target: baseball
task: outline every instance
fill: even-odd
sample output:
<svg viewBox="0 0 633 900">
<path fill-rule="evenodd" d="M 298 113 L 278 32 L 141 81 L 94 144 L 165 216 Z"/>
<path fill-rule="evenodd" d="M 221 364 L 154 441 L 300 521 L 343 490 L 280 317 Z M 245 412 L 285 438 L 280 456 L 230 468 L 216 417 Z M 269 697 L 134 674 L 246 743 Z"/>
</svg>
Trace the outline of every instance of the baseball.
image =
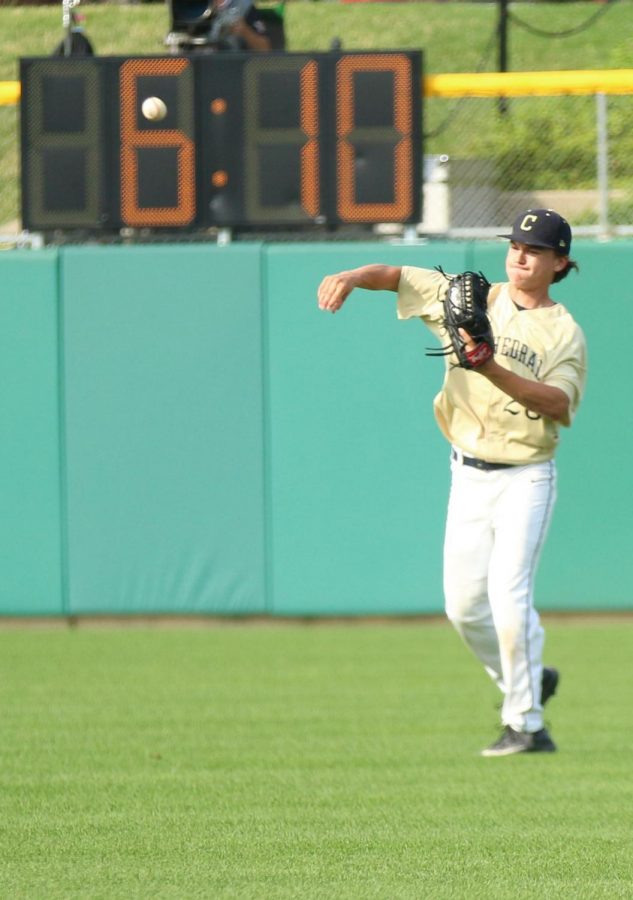
<svg viewBox="0 0 633 900">
<path fill-rule="evenodd" d="M 167 107 L 163 100 L 157 97 L 149 97 L 144 100 L 141 108 L 143 116 L 150 121 L 159 121 L 165 118 L 167 111 Z"/>
</svg>

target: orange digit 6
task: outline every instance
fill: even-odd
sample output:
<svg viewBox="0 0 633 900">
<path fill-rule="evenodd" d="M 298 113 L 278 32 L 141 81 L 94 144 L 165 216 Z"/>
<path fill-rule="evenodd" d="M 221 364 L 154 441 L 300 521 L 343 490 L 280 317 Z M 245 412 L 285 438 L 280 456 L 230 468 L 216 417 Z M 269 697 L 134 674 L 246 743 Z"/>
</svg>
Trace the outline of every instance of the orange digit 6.
<svg viewBox="0 0 633 900">
<path fill-rule="evenodd" d="M 120 159 L 121 167 L 121 219 L 127 225 L 133 227 L 149 227 L 182 226 L 190 224 L 195 217 L 196 208 L 195 187 L 195 145 L 183 130 L 172 128 L 154 128 L 150 130 L 140 130 L 137 126 L 138 92 L 138 78 L 143 76 L 182 77 L 189 80 L 191 76 L 190 61 L 183 59 L 131 59 L 122 64 L 120 75 L 121 137 Z M 139 202 L 139 151 L 145 148 L 172 148 L 176 150 L 177 162 L 177 206 L 140 207 Z M 183 110 L 184 115 L 188 117 L 192 114 L 190 110 Z"/>
</svg>

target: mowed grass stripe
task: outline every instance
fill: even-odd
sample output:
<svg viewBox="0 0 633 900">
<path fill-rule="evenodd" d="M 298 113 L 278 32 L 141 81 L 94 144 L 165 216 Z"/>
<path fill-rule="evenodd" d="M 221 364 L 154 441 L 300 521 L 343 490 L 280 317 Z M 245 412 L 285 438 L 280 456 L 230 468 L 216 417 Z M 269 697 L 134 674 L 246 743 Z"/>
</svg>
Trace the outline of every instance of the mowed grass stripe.
<svg viewBox="0 0 633 900">
<path fill-rule="evenodd" d="M 15 898 L 410 898 L 569 897 L 629 897 L 633 895 L 633 802 L 630 767 L 633 739 L 629 670 L 633 638 L 633 620 L 547 621 L 547 661 L 560 666 L 564 680 L 547 713 L 560 753 L 485 761 L 477 752 L 497 735 L 497 692 L 448 625 L 442 623 L 239 625 L 214 628 L 139 628 L 15 629 L 0 631 L 2 734 L 0 780 L 0 896 Z"/>
</svg>

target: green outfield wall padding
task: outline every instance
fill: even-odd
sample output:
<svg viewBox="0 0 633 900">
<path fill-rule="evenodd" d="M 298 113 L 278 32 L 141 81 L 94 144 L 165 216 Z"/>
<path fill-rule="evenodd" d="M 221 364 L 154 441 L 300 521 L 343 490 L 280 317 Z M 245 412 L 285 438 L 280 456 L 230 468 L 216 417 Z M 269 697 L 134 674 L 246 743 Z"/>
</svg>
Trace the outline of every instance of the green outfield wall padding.
<svg viewBox="0 0 633 900">
<path fill-rule="evenodd" d="M 62 584 L 58 384 L 57 297 L 58 263 L 56 251 L 48 250 L 39 252 L 17 251 L 0 254 L 0 490 L 2 510 L 0 518 L 0 614 L 39 615 L 63 613 Z"/>
<path fill-rule="evenodd" d="M 273 610 L 278 613 L 441 612 L 441 544 L 448 484 L 446 446 L 435 425 L 430 401 L 441 381 L 440 363 L 422 356 L 429 336 L 417 322 L 397 322 L 393 315 L 393 295 L 357 292 L 336 316 L 316 312 L 313 297 L 323 274 L 373 261 L 483 270 L 492 281 L 505 279 L 505 242 L 431 243 L 414 249 L 403 245 L 279 247 L 268 249 L 267 315 L 269 320 L 272 535 L 271 557 Z M 632 421 L 623 389 L 631 379 L 623 354 L 614 352 L 613 315 L 625 335 L 633 317 L 633 300 L 626 275 L 632 244 L 576 241 L 573 250 L 581 268 L 551 290 L 554 297 L 569 306 L 586 333 L 589 346 L 589 376 L 586 396 L 572 429 L 563 429 L 558 457 L 559 499 L 537 579 L 537 602 L 543 610 L 633 608 L 632 518 L 629 511 L 633 474 L 629 461 Z"/>
<path fill-rule="evenodd" d="M 449 483 L 448 447 L 435 423 L 431 404 L 443 378 L 443 362 L 424 355 L 433 338 L 418 320 L 398 321 L 393 293 L 357 291 L 336 316 L 318 311 L 315 294 L 323 275 L 370 262 L 481 269 L 493 282 L 504 278 L 505 242 L 430 242 L 420 244 L 373 242 L 204 245 L 81 246 L 0 254 L 2 338 L 0 472 L 3 504 L 0 614 L 11 615 L 202 613 L 215 615 L 340 616 L 441 613 L 442 542 Z M 567 305 L 586 332 L 590 352 L 587 394 L 572 428 L 562 430 L 558 455 L 559 499 L 535 586 L 541 610 L 633 610 L 633 576 L 630 449 L 633 425 L 627 393 L 631 378 L 622 346 L 633 322 L 633 299 L 627 276 L 632 244 L 625 240 L 606 243 L 575 241 L 573 253 L 581 268 L 551 290 L 554 297 Z"/>
<path fill-rule="evenodd" d="M 465 245 L 424 246 L 336 245 L 269 247 L 267 254 L 266 309 L 268 338 L 271 529 L 270 570 L 275 614 L 401 614 L 437 611 L 442 607 L 440 566 L 444 512 L 448 486 L 448 448 L 435 425 L 431 404 L 443 377 L 443 361 L 426 357 L 424 349 L 434 342 L 419 320 L 398 321 L 394 293 L 357 291 L 340 312 L 334 315 L 317 310 L 316 291 L 323 275 L 371 262 L 433 266 L 440 262 L 450 271 L 465 267 Z"/>
<path fill-rule="evenodd" d="M 261 250 L 257 244 L 219 248 L 214 245 L 154 246 L 65 249 L 62 254 L 62 277 L 68 534 L 69 610 L 73 613 L 257 613 L 265 611 L 262 447 L 263 443 L 261 297 Z"/>
<path fill-rule="evenodd" d="M 557 610 L 633 609 L 633 518 L 630 507 L 633 496 L 633 468 L 630 461 L 633 442 L 633 419 L 627 394 L 633 378 L 625 355 L 618 346 L 633 329 L 633 291 L 629 276 L 633 246 L 630 241 L 615 241 L 604 244 L 576 239 L 571 252 L 581 268 L 550 289 L 552 297 L 567 306 L 585 332 L 588 345 L 588 377 L 585 397 L 571 429 L 562 429 L 557 457 L 558 499 L 548 540 L 545 546 L 537 580 L 537 597 L 540 608 Z M 503 277 L 505 248 L 475 244 L 474 266 L 496 277 Z"/>
</svg>

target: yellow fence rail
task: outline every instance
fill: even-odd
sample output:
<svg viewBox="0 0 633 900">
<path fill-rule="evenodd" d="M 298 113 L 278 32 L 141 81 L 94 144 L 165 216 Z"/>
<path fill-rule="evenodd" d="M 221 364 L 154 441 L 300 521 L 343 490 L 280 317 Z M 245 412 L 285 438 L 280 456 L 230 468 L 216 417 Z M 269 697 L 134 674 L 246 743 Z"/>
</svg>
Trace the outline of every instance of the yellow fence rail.
<svg viewBox="0 0 633 900">
<path fill-rule="evenodd" d="M 548 96 L 606 94 L 633 94 L 633 69 L 593 70 L 462 74 L 441 74 L 428 76 L 424 79 L 423 92 L 425 96 L 443 98 L 470 97 L 495 97 Z"/>
<path fill-rule="evenodd" d="M 20 95 L 20 83 L 16 81 L 0 81 L 0 105 L 14 105 L 19 101 Z"/>
<path fill-rule="evenodd" d="M 425 97 L 449 98 L 466 97 L 496 97 L 547 96 L 604 94 L 633 94 L 633 69 L 616 69 L 612 70 L 575 70 L 563 71 L 492 73 L 470 73 L 428 75 L 423 79 L 422 92 Z M 0 105 L 14 105 L 20 101 L 20 83 L 16 81 L 0 81 Z"/>
</svg>

